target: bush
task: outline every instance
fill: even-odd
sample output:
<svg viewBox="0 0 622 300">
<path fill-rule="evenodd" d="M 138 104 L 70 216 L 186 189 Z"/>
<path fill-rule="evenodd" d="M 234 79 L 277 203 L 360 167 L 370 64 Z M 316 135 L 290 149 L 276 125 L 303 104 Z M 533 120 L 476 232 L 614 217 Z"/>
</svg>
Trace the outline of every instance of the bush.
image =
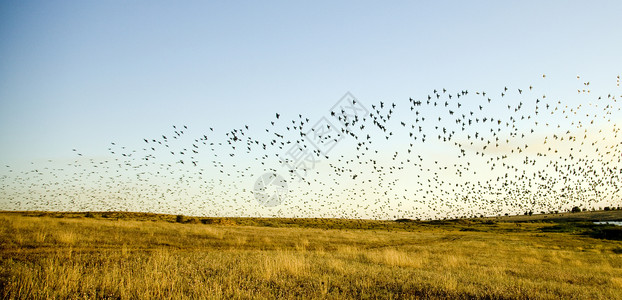
<svg viewBox="0 0 622 300">
<path fill-rule="evenodd" d="M 184 221 L 184 216 L 182 215 L 177 215 L 176 218 L 176 222 L 179 223 L 183 223 Z"/>
<path fill-rule="evenodd" d="M 613 240 L 622 240 L 622 227 L 616 226 L 612 226 L 614 227 L 608 227 L 600 229 L 596 229 L 592 231 L 590 235 L 593 237 L 604 239 Z"/>
<path fill-rule="evenodd" d="M 610 207 L 606 206 L 608 207 L 604 207 L 604 211 L 610 211 L 611 210 Z"/>
<path fill-rule="evenodd" d="M 573 207 L 571 211 L 572 213 L 581 212 L 581 210 L 578 206 L 574 206 L 576 207 Z"/>
</svg>

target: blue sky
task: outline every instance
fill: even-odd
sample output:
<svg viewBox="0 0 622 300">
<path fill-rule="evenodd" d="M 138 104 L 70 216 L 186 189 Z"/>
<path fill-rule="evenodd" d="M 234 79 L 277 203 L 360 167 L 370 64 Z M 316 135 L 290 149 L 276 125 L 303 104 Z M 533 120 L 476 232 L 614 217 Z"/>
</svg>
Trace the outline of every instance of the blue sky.
<svg viewBox="0 0 622 300">
<path fill-rule="evenodd" d="M 97 149 L 110 139 L 130 139 L 174 124 L 187 123 L 204 128 L 208 125 L 229 127 L 244 119 L 260 123 L 277 111 L 296 113 L 304 111 L 322 112 L 347 91 L 369 100 L 415 96 L 441 86 L 453 86 L 457 89 L 507 85 L 514 82 L 533 80 L 542 73 L 570 77 L 576 74 L 611 77 L 622 68 L 620 30 L 622 22 L 617 14 L 622 8 L 618 1 L 587 3 L 583 1 L 517 1 L 501 3 L 490 1 L 393 2 L 389 3 L 352 1 L 308 2 L 190 2 L 182 4 L 148 1 L 119 2 L 81 1 L 3 1 L 0 11 L 0 138 L 2 160 L 60 157 L 74 147 Z"/>
<path fill-rule="evenodd" d="M 350 91 L 366 103 L 424 97 L 434 89 L 499 90 L 505 86 L 545 85 L 554 92 L 576 91 L 576 76 L 580 75 L 598 85 L 615 86 L 615 79 L 622 71 L 622 25 L 620 1 L 324 1 L 191 1 L 180 3 L 152 1 L 3 1 L 0 5 L 0 163 L 6 165 L 26 164 L 32 161 L 72 159 L 74 147 L 89 156 L 104 157 L 111 141 L 129 144 L 170 131 L 172 124 L 187 125 L 197 133 L 207 132 L 211 126 L 223 132 L 246 125 L 260 127 L 268 125 L 276 112 L 292 117 L 302 113 L 315 119 L 327 114 L 328 110 L 345 92 Z M 550 81 L 543 82 L 542 74 L 547 74 Z"/>
</svg>

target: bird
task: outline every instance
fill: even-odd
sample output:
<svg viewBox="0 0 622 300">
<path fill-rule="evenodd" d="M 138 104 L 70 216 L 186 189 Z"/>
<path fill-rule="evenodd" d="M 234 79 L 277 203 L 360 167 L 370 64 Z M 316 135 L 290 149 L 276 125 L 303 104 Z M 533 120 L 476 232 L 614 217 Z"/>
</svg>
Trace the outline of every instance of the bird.
<svg viewBox="0 0 622 300">
<path fill-rule="evenodd" d="M 291 216 L 388 219 L 395 218 L 429 219 L 455 218 L 569 210 L 574 206 L 593 207 L 620 197 L 622 164 L 621 108 L 617 90 L 599 95 L 595 89 L 589 94 L 587 88 L 598 84 L 584 79 L 577 101 L 533 95 L 544 88 L 532 83 L 524 90 L 509 82 L 487 92 L 481 90 L 444 88 L 425 90 L 403 98 L 372 101 L 351 100 L 347 105 L 358 105 L 363 113 L 350 115 L 336 109 L 317 119 L 297 114 L 278 113 L 265 125 L 241 122 L 231 128 L 221 126 L 173 125 L 164 130 L 145 133 L 134 141 L 105 143 L 105 157 L 89 154 L 78 143 L 69 153 L 72 162 L 50 160 L 34 163 L 24 171 L 6 165 L 0 172 L 4 191 L 15 191 L 2 205 L 15 208 L 34 207 L 57 209 L 81 208 L 87 210 L 136 210 L 154 212 L 187 211 L 196 215 L 223 216 Z M 296 191 L 274 211 L 262 208 L 252 183 L 264 173 L 280 174 Z"/>
</svg>

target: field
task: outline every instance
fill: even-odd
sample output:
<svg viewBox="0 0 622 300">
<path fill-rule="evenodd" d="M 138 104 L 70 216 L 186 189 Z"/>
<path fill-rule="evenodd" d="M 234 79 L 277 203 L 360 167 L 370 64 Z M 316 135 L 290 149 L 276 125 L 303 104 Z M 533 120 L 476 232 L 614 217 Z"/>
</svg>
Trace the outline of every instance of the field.
<svg viewBox="0 0 622 300">
<path fill-rule="evenodd" d="M 434 221 L 397 220 L 393 221 L 310 219 L 200 218 L 136 213 L 72 213 L 0 212 L 0 294 L 4 299 L 77 298 L 139 299 L 146 298 L 168 299 L 279 298 L 330 299 L 404 298 L 565 299 L 622 299 L 622 245 L 620 227 L 591 224 L 596 220 L 622 220 L 622 210 L 570 214 Z"/>
</svg>

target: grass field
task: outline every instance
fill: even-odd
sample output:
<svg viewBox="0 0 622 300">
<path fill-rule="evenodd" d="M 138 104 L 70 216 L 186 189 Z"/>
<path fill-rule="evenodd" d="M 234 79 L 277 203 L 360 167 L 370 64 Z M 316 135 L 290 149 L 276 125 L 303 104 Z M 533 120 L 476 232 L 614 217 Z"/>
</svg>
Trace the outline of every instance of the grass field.
<svg viewBox="0 0 622 300">
<path fill-rule="evenodd" d="M 590 224 L 597 220 L 622 220 L 622 210 L 543 216 L 530 216 L 421 222 L 408 220 L 388 221 L 322 219 L 201 218 L 135 213 L 65 213 L 9 212 L 0 213 L 0 295 L 6 299 L 56 298 L 87 299 L 99 298 L 120 299 L 155 298 L 161 299 L 280 298 L 328 299 L 355 298 L 449 298 L 524 299 L 531 298 L 554 299 L 622 299 L 622 244 L 619 227 Z"/>
</svg>

